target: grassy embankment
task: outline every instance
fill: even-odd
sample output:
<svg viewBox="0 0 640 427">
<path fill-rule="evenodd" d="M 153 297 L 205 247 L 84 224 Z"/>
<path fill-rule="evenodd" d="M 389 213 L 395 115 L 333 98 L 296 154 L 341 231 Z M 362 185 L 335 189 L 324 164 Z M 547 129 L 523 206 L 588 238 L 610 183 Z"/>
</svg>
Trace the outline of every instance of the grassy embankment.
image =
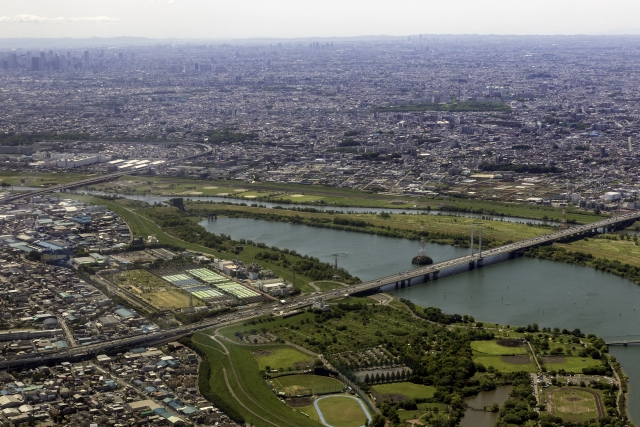
<svg viewBox="0 0 640 427">
<path fill-rule="evenodd" d="M 204 355 L 211 367 L 209 382 L 212 391 L 216 397 L 242 414 L 246 421 L 256 426 L 271 426 L 294 427 L 316 426 L 320 425 L 280 402 L 267 385 L 260 372 L 258 362 L 252 353 L 255 349 L 251 347 L 232 344 L 227 342 L 221 343 L 215 341 L 205 333 L 199 333 L 193 336 L 193 341 Z M 261 345 L 260 349 L 276 350 L 283 347 L 278 345 Z"/>
<path fill-rule="evenodd" d="M 350 214 L 296 211 L 283 209 L 273 209 L 232 205 L 224 205 L 193 202 L 186 205 L 187 210 L 205 215 L 210 212 L 233 217 L 243 217 L 296 223 L 326 228 L 348 229 L 352 231 L 414 239 L 418 239 L 421 225 L 424 224 L 425 240 L 438 243 L 467 245 L 469 232 L 472 225 L 481 225 L 483 230 L 483 242 L 485 246 L 497 246 L 510 242 L 531 238 L 551 232 L 554 228 L 545 226 L 535 226 L 504 221 L 496 221 L 444 215 L 417 215 L 395 214 L 382 215 L 354 213 Z"/>
<path fill-rule="evenodd" d="M 171 245 L 175 247 L 211 255 L 227 259 L 238 259 L 246 263 L 259 262 L 264 268 L 271 269 L 277 275 L 289 281 L 293 280 L 291 269 L 281 267 L 273 262 L 266 260 L 259 260 L 255 257 L 258 252 L 276 253 L 268 248 L 262 248 L 246 245 L 240 254 L 222 253 L 207 247 L 181 240 L 167 233 L 159 227 L 155 221 L 149 218 L 149 213 L 157 211 L 157 208 L 150 207 L 143 203 L 126 199 L 108 200 L 91 196 L 67 195 L 65 197 L 82 200 L 86 202 L 105 206 L 125 219 L 130 226 L 134 236 L 146 237 L 155 235 L 159 243 Z M 301 274 L 296 274 L 296 285 L 304 292 L 311 292 L 315 290 L 307 283 L 313 280 Z M 163 209 L 175 211 L 175 208 L 159 208 Z M 295 258 L 288 255 L 289 260 Z"/>
<path fill-rule="evenodd" d="M 248 203 L 266 201 L 285 204 L 290 203 L 315 204 L 327 206 L 416 209 L 453 210 L 483 214 L 501 215 L 535 219 L 561 220 L 561 210 L 553 207 L 473 199 L 448 197 L 418 197 L 407 195 L 393 195 L 319 185 L 308 185 L 259 182 L 250 183 L 231 180 L 220 181 L 173 177 L 125 176 L 116 181 L 94 185 L 88 188 L 97 190 L 117 192 L 122 194 L 161 195 L 187 198 L 191 196 L 215 196 L 239 198 Z M 576 211 L 570 208 L 567 213 L 567 219 L 579 223 L 593 222 L 601 217 L 589 212 Z"/>
</svg>

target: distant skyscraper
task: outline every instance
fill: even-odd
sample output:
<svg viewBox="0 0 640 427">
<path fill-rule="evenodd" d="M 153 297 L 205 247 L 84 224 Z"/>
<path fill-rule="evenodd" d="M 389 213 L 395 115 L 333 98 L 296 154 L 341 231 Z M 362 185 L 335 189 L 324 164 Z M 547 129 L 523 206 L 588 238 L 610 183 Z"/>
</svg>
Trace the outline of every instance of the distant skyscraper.
<svg viewBox="0 0 640 427">
<path fill-rule="evenodd" d="M 89 61 L 89 51 L 84 51 L 84 61 L 87 62 Z"/>
</svg>

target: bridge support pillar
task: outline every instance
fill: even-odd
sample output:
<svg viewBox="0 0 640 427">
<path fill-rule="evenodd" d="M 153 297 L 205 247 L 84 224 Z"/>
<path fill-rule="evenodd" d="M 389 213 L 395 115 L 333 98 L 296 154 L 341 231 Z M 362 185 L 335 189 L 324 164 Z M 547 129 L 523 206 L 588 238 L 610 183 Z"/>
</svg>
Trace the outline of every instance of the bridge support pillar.
<svg viewBox="0 0 640 427">
<path fill-rule="evenodd" d="M 512 251 L 508 253 L 508 258 L 510 259 L 514 259 L 516 256 L 516 252 L 514 251 Z"/>
<path fill-rule="evenodd" d="M 479 258 L 477 261 L 477 268 L 482 268 L 483 266 L 484 259 L 483 258 Z"/>
<path fill-rule="evenodd" d="M 469 270 L 471 270 L 475 269 L 475 261 L 470 261 L 469 264 Z"/>
<path fill-rule="evenodd" d="M 395 288 L 398 289 L 399 285 L 397 281 L 395 284 Z"/>
<path fill-rule="evenodd" d="M 411 279 L 410 277 L 407 281 L 407 286 L 410 287 L 411 285 Z"/>
<path fill-rule="evenodd" d="M 424 277 L 424 282 L 428 282 L 430 281 L 429 274 L 425 274 Z"/>
<path fill-rule="evenodd" d="M 434 271 L 432 276 L 434 281 L 438 279 L 438 277 L 439 271 Z"/>
</svg>

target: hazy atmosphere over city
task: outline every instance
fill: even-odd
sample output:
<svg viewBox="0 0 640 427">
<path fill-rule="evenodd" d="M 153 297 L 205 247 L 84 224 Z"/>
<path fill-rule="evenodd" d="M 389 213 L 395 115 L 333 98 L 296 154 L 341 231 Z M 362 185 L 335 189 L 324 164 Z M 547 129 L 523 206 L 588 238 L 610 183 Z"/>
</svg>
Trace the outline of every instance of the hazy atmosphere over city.
<svg viewBox="0 0 640 427">
<path fill-rule="evenodd" d="M 371 0 L 244 0 L 232 1 L 204 0 L 12 0 L 3 2 L 0 12 L 0 37 L 112 37 L 131 36 L 170 39 L 191 38 L 202 39 L 257 38 L 274 37 L 283 38 L 385 35 L 402 36 L 414 34 L 591 34 L 639 34 L 640 3 L 632 0 L 550 0 L 528 1 L 498 0 L 454 0 L 446 1 L 424 0 L 399 0 L 393 1 Z"/>
<path fill-rule="evenodd" d="M 11 0 L 0 6 L 0 427 L 144 427 L 148 426 L 223 427 L 632 427 L 640 421 L 640 5 L 637 1 L 399 0 L 395 1 Z"/>
</svg>

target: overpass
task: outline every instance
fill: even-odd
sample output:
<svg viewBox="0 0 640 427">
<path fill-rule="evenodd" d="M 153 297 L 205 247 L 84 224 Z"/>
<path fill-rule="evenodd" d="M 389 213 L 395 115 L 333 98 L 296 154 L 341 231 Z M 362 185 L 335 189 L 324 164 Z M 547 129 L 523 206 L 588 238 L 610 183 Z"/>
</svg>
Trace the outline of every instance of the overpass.
<svg viewBox="0 0 640 427">
<path fill-rule="evenodd" d="M 441 271 L 462 266 L 472 269 L 478 267 L 482 267 L 484 259 L 506 254 L 513 255 L 528 248 L 550 244 L 564 239 L 585 237 L 603 231 L 626 227 L 640 218 L 640 212 L 632 212 L 592 223 L 554 232 L 549 234 L 469 255 L 456 258 L 405 272 L 395 274 L 328 292 L 301 295 L 293 298 L 285 310 L 303 309 L 313 304 L 314 300 L 320 297 L 327 301 L 340 298 L 347 294 L 351 295 L 379 289 L 384 286 L 396 284 L 400 285 L 411 284 L 411 280 L 418 278 L 427 281 L 431 277 L 434 281 Z M 207 329 L 245 321 L 249 319 L 273 314 L 275 310 L 284 309 L 277 301 L 257 307 L 235 311 L 210 320 L 152 333 L 119 339 L 114 341 L 98 343 L 70 348 L 57 352 L 8 356 L 0 361 L 0 369 L 15 369 L 36 364 L 44 364 L 58 360 L 68 360 L 75 357 L 83 357 L 102 353 L 112 349 L 131 347 L 138 345 L 153 345 L 170 341 Z M 640 343 L 640 341 L 616 341 L 607 344 L 620 345 Z"/>
<path fill-rule="evenodd" d="M 32 191 L 25 193 L 21 193 L 10 195 L 0 199 L 0 204 L 6 204 L 27 197 L 31 197 L 86 186 L 116 179 L 123 176 L 135 174 L 135 171 L 128 170 L 94 177 L 66 184 L 59 185 Z M 211 146 L 205 144 L 195 143 L 191 143 L 204 148 L 204 151 L 196 154 L 168 161 L 159 166 L 160 167 L 168 166 L 178 162 L 182 162 L 208 154 L 210 154 L 213 150 Z"/>
</svg>

